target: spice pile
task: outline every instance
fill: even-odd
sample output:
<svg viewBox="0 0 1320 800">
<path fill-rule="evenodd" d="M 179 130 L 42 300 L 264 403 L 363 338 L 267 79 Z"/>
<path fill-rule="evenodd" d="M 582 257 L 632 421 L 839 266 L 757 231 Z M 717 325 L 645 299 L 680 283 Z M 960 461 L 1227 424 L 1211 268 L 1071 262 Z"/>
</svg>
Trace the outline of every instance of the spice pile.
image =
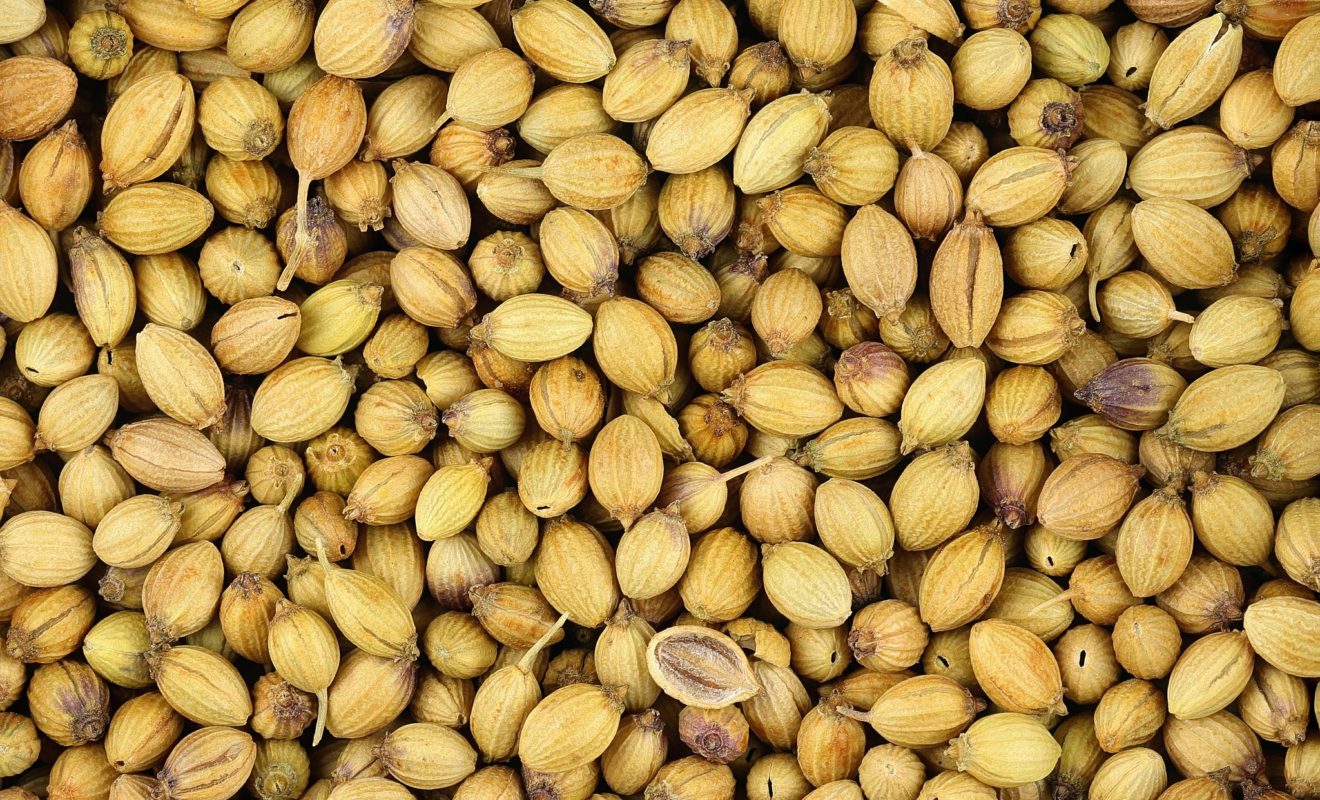
<svg viewBox="0 0 1320 800">
<path fill-rule="evenodd" d="M 1318 800 L 1320 789 L 1320 213 L 1320 0 L 818 0 L 325 0 L 0 0 L 0 787 L 0 800 L 803 800 Z"/>
</svg>

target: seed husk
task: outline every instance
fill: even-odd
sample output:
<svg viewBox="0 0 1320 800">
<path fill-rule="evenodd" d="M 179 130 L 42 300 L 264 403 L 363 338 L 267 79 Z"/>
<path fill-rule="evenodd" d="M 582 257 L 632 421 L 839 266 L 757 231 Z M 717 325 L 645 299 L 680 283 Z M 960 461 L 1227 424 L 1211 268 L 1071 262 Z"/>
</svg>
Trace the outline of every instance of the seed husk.
<svg viewBox="0 0 1320 800">
<path fill-rule="evenodd" d="M 1010 787 L 1040 779 L 1050 770 L 1060 754 L 1060 748 L 1044 727 L 1026 715 L 1007 713 L 990 714 L 974 723 L 950 745 L 947 755 L 964 771 L 991 786 Z M 1006 737 L 1019 744 L 1019 748 L 1010 757 L 994 743 Z"/>
<path fill-rule="evenodd" d="M 921 600 L 919 607 L 922 619 L 935 632 L 954 629 L 980 616 L 998 594 L 1004 578 L 1004 564 L 998 556 L 1004 549 L 1003 537 L 995 525 L 974 528 L 952 540 L 933 555 L 921 576 Z M 935 591 L 935 586 L 954 585 L 957 590 L 940 594 Z"/>
<path fill-rule="evenodd" d="M 118 98 L 102 132 L 102 174 L 108 186 L 117 188 L 151 180 L 163 174 L 181 155 L 190 138 L 196 110 L 191 84 L 183 76 L 171 73 L 162 73 L 135 83 Z"/>
<path fill-rule="evenodd" d="M 256 762 L 257 748 L 248 734 L 231 728 L 212 726 L 202 728 L 187 735 L 177 743 L 168 756 L 158 778 L 161 788 L 181 800 L 207 800 L 240 790 Z"/>
<path fill-rule="evenodd" d="M 616 63 L 605 77 L 602 102 L 605 110 L 611 118 L 625 122 L 642 122 L 659 116 L 682 95 L 688 79 L 690 58 L 688 42 L 657 38 L 635 43 L 620 54 Z"/>
<path fill-rule="evenodd" d="M 970 641 L 971 662 L 979 684 L 996 705 L 1008 711 L 1031 714 L 1062 707 L 1063 687 L 1057 663 L 1043 641 L 1030 632 L 1010 623 L 997 620 L 986 620 L 973 625 Z M 1016 667 L 1005 669 L 1008 662 L 1002 660 L 1010 655 Z"/>
<path fill-rule="evenodd" d="M 1312 3 L 1064 0 L 890 0 L 862 9 L 841 0 L 617 0 L 420 4 L 397 0 L 126 0 L 113 8 L 49 11 L 11 0 L 0 24 L 12 117 L 0 131 L 0 482 L 0 706 L 13 794 L 187 800 L 409 797 L 724 800 L 780 797 L 1161 800 L 1309 797 L 1320 778 L 1305 731 L 1312 711 L 1320 447 L 1309 432 L 1320 393 L 1315 317 L 1319 138 L 1310 120 Z M 225 727 L 202 753 L 181 733 Z M 93 151 L 102 158 L 106 196 L 94 202 Z"/>
<path fill-rule="evenodd" d="M 296 228 L 292 250 L 277 285 L 285 289 L 297 272 L 307 269 L 317 244 L 308 224 L 308 197 L 311 181 L 326 178 L 338 171 L 355 155 L 366 129 L 367 113 L 361 90 L 356 82 L 336 75 L 325 75 L 299 94 L 287 117 L 286 138 L 291 160 L 298 172 L 299 180 L 296 208 Z M 325 125 L 327 120 L 339 120 L 341 124 Z M 354 0 L 345 0 L 339 5 L 346 7 Z"/>
<path fill-rule="evenodd" d="M 5 267 L 6 278 L 0 281 L 0 311 L 12 319 L 22 322 L 30 322 L 41 318 L 46 312 L 54 297 L 58 275 L 55 250 L 48 237 L 36 222 L 18 210 L 7 205 L 0 208 L 0 261 Z"/>
<path fill-rule="evenodd" d="M 1042 523 L 1055 533 L 1069 538 L 1092 539 L 1101 537 L 1122 519 L 1132 501 L 1145 468 L 1125 464 L 1104 454 L 1076 455 L 1063 461 L 1047 479 L 1041 490 L 1038 514 Z"/>
<path fill-rule="evenodd" d="M 723 4 L 707 0 L 679 0 L 672 9 L 666 21 L 664 32 L 666 38 L 677 41 L 690 41 L 689 50 L 693 71 L 710 86 L 714 87 L 719 85 L 737 49 L 738 32 L 732 13 Z"/>
<path fill-rule="evenodd" d="M 1245 365 L 1236 365 L 1213 370 L 1190 384 L 1171 410 L 1168 423 L 1156 430 L 1156 434 L 1189 448 L 1206 452 L 1219 452 L 1241 445 L 1261 432 L 1277 412 L 1282 400 L 1284 388 L 1281 376 L 1270 368 Z M 1222 391 L 1233 391 L 1235 396 L 1250 398 L 1244 408 L 1227 408 L 1211 398 Z"/>
<path fill-rule="evenodd" d="M 924 38 L 910 38 L 899 42 L 879 59 L 870 86 L 870 106 L 878 128 L 897 143 L 909 149 L 932 150 L 948 133 L 953 111 L 954 86 L 948 65 L 937 55 L 930 51 Z"/>
<path fill-rule="evenodd" d="M 174 183 L 147 183 L 136 185 L 116 194 L 102 213 L 100 224 L 102 234 L 121 249 L 139 255 L 152 255 L 166 253 L 186 246 L 203 234 L 213 218 L 214 208 L 207 198 L 188 188 Z"/>
<path fill-rule="evenodd" d="M 1175 37 L 1156 63 L 1151 79 L 1146 114 L 1154 123 L 1166 129 L 1201 112 L 1219 98 L 1233 78 L 1242 55 L 1242 28 L 1222 14 L 1214 14 L 1201 20 Z"/>
<path fill-rule="evenodd" d="M 1276 597 L 1258 601 L 1247 607 L 1243 620 L 1243 626 L 1252 649 L 1265 661 L 1289 674 L 1301 677 L 1310 677 L 1320 672 L 1320 666 L 1308 652 L 1306 645 L 1314 639 L 1320 614 L 1320 605 L 1310 600 L 1291 597 Z"/>
<path fill-rule="evenodd" d="M 725 707 L 754 696 L 760 688 L 742 651 L 729 637 L 698 626 L 673 626 L 653 637 L 647 647 L 647 663 L 652 679 L 669 695 L 689 706 L 715 709 Z"/>
</svg>

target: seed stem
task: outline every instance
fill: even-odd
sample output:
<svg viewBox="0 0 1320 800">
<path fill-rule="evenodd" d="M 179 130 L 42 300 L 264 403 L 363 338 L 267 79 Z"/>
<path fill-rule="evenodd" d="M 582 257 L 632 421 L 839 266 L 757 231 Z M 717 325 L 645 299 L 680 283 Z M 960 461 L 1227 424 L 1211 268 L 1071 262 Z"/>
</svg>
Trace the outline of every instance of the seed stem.
<svg viewBox="0 0 1320 800">
<path fill-rule="evenodd" d="M 328 693 L 327 688 L 323 688 L 314 693 L 317 699 L 318 705 L 315 729 L 314 731 L 313 746 L 317 746 L 323 737 L 328 704 Z"/>
<path fill-rule="evenodd" d="M 1088 298 L 1091 311 L 1093 317 L 1097 323 L 1101 322 L 1101 316 L 1098 305 L 1097 295 L 1098 279 L 1094 271 L 1088 273 Z"/>
<path fill-rule="evenodd" d="M 1028 611 L 1026 616 L 1030 617 L 1041 611 L 1057 604 L 1070 601 L 1075 594 L 1073 590 L 1070 589 L 1042 602 Z"/>
<path fill-rule="evenodd" d="M 778 456 L 768 455 L 759 458 L 749 463 L 710 478 L 712 482 L 726 483 L 734 479 L 752 471 L 758 467 L 768 463 Z"/>
<path fill-rule="evenodd" d="M 840 706 L 834 709 L 840 715 L 847 717 L 863 722 L 869 723 L 871 719 L 872 715 L 870 711 L 863 712 L 849 706 Z"/>
<path fill-rule="evenodd" d="M 296 226 L 293 249 L 277 284 L 277 288 L 282 291 L 287 289 L 311 246 L 311 236 L 307 229 L 307 206 L 311 180 L 308 174 L 300 170 L 298 174 L 298 195 L 296 209 Z"/>
<path fill-rule="evenodd" d="M 542 649 L 549 644 L 555 633 L 561 629 L 568 619 L 568 612 L 563 612 L 558 619 L 532 646 L 517 663 L 517 667 L 524 672 L 529 672 L 533 661 Z"/>
</svg>

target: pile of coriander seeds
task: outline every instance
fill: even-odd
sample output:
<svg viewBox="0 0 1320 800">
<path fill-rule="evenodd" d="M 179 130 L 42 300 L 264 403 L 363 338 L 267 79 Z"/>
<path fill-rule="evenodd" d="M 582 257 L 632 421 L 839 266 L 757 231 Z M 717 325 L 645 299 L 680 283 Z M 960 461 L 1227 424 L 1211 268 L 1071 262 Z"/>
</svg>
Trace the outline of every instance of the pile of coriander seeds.
<svg viewBox="0 0 1320 800">
<path fill-rule="evenodd" d="M 0 0 L 0 800 L 1320 800 L 1320 0 L 733 0 Z"/>
</svg>

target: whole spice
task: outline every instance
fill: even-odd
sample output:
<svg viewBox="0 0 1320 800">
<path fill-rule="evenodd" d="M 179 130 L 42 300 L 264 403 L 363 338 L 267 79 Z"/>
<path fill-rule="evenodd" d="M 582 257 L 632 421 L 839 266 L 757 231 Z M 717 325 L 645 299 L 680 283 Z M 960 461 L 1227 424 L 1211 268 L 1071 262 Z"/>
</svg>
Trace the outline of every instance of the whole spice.
<svg viewBox="0 0 1320 800">
<path fill-rule="evenodd" d="M 1320 791 L 1313 722 L 1320 583 L 1319 327 L 1320 145 L 1314 3 L 1106 0 L 737 0 L 447 0 L 123 0 L 108 7 L 0 0 L 0 771 L 3 799 L 346 800 L 441 795 L 459 800 L 955 799 L 1304 800 Z"/>
</svg>

